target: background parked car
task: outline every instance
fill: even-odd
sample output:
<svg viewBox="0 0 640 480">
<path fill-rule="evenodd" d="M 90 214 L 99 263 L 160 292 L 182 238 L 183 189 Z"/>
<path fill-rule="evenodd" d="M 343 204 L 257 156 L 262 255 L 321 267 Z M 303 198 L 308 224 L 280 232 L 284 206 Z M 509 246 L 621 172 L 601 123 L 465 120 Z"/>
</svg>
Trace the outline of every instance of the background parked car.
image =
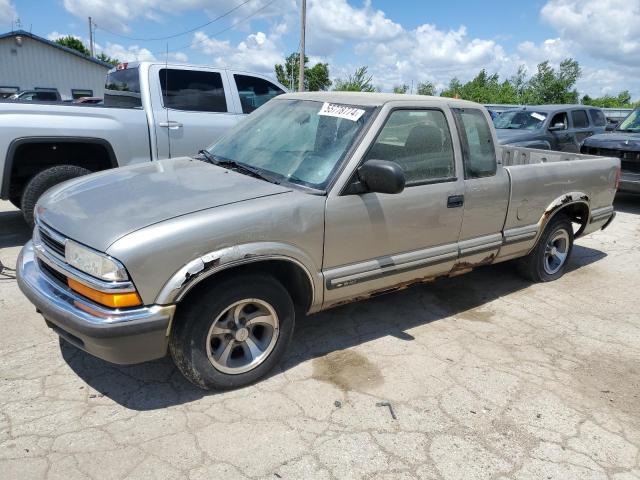
<svg viewBox="0 0 640 480">
<path fill-rule="evenodd" d="M 602 110 L 598 108 L 579 105 L 542 105 L 538 106 L 529 106 L 503 112 L 494 119 L 498 139 L 501 144 L 571 152 L 579 152 L 583 140 L 592 135 L 605 132 L 606 124 L 606 118 Z"/>
<path fill-rule="evenodd" d="M 201 66 L 145 62 L 123 63 L 107 73 L 104 104 L 89 107 L 68 102 L 55 105 L 27 102 L 0 102 L 0 198 L 9 200 L 22 210 L 27 223 L 33 224 L 33 208 L 40 195 L 49 188 L 66 180 L 93 172 L 135 163 L 194 154 L 214 142 L 245 116 L 272 98 L 286 91 L 284 86 L 259 74 Z"/>
<path fill-rule="evenodd" d="M 60 101 L 62 100 L 58 90 L 52 89 L 40 89 L 36 90 L 27 90 L 12 94 L 8 98 L 9 100 L 32 101 Z"/>
<path fill-rule="evenodd" d="M 103 99 L 99 97 L 81 97 L 74 100 L 73 103 L 86 104 L 99 104 L 103 102 Z"/>
<path fill-rule="evenodd" d="M 595 155 L 610 156 L 620 158 L 622 167 L 619 191 L 640 193 L 640 109 L 635 109 L 616 128 L 612 133 L 593 136 L 585 140 L 580 150 L 584 153 Z"/>
</svg>

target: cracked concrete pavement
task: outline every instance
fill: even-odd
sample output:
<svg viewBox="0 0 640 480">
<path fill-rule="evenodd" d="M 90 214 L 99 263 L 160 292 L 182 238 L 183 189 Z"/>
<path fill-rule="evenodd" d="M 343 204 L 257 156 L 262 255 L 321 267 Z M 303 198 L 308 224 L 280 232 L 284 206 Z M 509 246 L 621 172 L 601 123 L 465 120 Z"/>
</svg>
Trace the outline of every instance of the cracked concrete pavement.
<svg viewBox="0 0 640 480">
<path fill-rule="evenodd" d="M 61 343 L 19 291 L 9 272 L 0 279 L 0 479 L 77 479 L 162 478 L 343 479 L 364 478 L 415 479 L 640 479 L 640 304 L 637 295 L 640 278 L 640 197 L 623 197 L 617 201 L 618 217 L 609 229 L 578 240 L 568 273 L 557 282 L 533 285 L 518 278 L 509 264 L 486 267 L 469 274 L 338 308 L 300 321 L 286 360 L 270 377 L 254 386 L 226 393 L 204 393 L 186 382 L 168 359 L 127 367 L 111 365 Z M 0 202 L 0 260 L 11 267 L 29 234 L 18 212 L 5 202 Z"/>
</svg>

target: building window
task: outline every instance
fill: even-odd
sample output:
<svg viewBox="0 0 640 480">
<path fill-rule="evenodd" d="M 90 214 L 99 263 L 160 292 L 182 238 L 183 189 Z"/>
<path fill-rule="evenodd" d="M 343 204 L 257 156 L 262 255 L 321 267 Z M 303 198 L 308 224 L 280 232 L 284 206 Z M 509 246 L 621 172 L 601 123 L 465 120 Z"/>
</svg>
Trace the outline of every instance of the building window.
<svg viewBox="0 0 640 480">
<path fill-rule="evenodd" d="M 71 89 L 72 97 L 74 100 L 79 98 L 86 97 L 93 97 L 93 90 L 87 89 Z"/>
</svg>

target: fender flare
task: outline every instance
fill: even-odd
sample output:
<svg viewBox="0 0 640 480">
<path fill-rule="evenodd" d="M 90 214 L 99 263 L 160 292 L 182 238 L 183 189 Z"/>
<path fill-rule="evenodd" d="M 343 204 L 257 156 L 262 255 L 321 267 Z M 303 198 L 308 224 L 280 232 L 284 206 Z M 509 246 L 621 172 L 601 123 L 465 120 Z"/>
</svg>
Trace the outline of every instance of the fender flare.
<svg viewBox="0 0 640 480">
<path fill-rule="evenodd" d="M 586 207 L 587 213 L 579 229 L 575 234 L 575 238 L 578 238 L 582 233 L 588 224 L 591 212 L 589 196 L 583 192 L 569 192 L 553 200 L 547 207 L 538 222 L 538 234 L 534 245 L 536 245 L 546 226 L 553 217 L 568 206 L 575 205 L 583 205 Z"/>
<path fill-rule="evenodd" d="M 321 292 L 322 280 L 319 274 L 313 275 L 312 272 L 319 272 L 319 268 L 314 267 L 314 263 L 308 255 L 291 245 L 281 244 L 274 242 L 255 242 L 212 251 L 190 261 L 172 275 L 163 287 L 155 299 L 155 303 L 161 305 L 177 303 L 193 288 L 202 281 L 220 272 L 239 266 L 273 260 L 286 261 L 300 268 L 305 274 L 308 280 L 311 293 L 311 309 L 323 299 L 317 297 Z"/>
<path fill-rule="evenodd" d="M 106 140 L 102 138 L 92 137 L 70 136 L 35 136 L 31 137 L 23 137 L 15 138 L 9 145 L 5 159 L 4 168 L 2 174 L 2 185 L 0 185 L 0 198 L 4 199 L 8 198 L 11 179 L 11 174 L 15 155 L 19 147 L 25 145 L 43 143 L 76 143 L 95 144 L 104 147 L 107 152 L 112 168 L 118 167 L 117 159 L 112 145 Z"/>
</svg>

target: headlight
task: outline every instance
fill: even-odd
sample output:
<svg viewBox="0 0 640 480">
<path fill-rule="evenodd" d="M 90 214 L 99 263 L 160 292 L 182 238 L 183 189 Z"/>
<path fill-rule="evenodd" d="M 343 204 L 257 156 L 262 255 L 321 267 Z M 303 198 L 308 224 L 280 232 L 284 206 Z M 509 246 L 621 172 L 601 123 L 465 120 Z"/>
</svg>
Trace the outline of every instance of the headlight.
<svg viewBox="0 0 640 480">
<path fill-rule="evenodd" d="M 65 259 L 68 264 L 83 272 L 103 280 L 110 281 L 123 281 L 128 280 L 128 276 L 123 266 L 118 262 L 105 255 L 99 253 L 82 246 L 68 239 L 65 243 Z"/>
</svg>

